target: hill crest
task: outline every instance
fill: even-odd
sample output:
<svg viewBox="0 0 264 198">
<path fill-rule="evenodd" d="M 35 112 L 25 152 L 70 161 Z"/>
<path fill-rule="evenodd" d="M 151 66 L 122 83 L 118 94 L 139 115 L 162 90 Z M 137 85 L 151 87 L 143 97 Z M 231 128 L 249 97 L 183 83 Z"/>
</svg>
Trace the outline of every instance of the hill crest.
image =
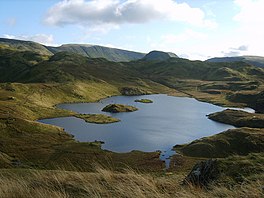
<svg viewBox="0 0 264 198">
<path fill-rule="evenodd" d="M 166 52 L 154 50 L 155 51 L 152 51 L 147 54 L 143 57 L 143 60 L 150 61 L 163 61 L 167 60 L 171 58 L 178 58 L 178 56 L 174 53 L 170 52 Z"/>
</svg>

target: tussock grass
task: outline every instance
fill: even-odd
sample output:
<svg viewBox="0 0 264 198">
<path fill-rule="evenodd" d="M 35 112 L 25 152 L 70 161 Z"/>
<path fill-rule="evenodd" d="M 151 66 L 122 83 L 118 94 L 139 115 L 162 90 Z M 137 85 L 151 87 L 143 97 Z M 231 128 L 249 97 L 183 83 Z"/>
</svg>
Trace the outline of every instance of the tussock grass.
<svg viewBox="0 0 264 198">
<path fill-rule="evenodd" d="M 0 197 L 13 197 L 20 198 L 25 197 L 30 198 L 63 197 L 61 198 L 76 197 L 137 197 L 141 198 L 148 197 L 158 198 L 167 197 L 187 197 L 191 198 L 198 197 L 259 197 L 264 196 L 261 187 L 262 183 L 259 181 L 252 183 L 244 183 L 231 188 L 231 187 L 218 186 L 210 188 L 210 190 L 201 189 L 190 186 L 182 186 L 181 184 L 182 176 L 176 175 L 154 177 L 150 175 L 141 174 L 130 169 L 125 170 L 122 172 L 116 172 L 97 166 L 95 172 L 91 173 L 83 172 L 65 171 L 61 170 L 57 171 L 16 170 L 2 170 L 0 173 Z"/>
</svg>

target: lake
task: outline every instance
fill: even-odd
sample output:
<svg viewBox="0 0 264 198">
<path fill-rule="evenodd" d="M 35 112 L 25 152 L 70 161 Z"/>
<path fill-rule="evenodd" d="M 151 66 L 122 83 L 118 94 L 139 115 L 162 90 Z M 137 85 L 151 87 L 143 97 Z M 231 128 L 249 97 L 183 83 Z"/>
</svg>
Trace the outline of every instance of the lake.
<svg viewBox="0 0 264 198">
<path fill-rule="evenodd" d="M 118 118 L 121 122 L 109 124 L 98 124 L 88 123 L 81 119 L 73 117 L 69 117 L 46 119 L 40 120 L 40 122 L 54 125 L 62 127 L 68 132 L 74 135 L 75 139 L 81 142 L 98 140 L 105 142 L 101 148 L 116 152 L 128 152 L 133 150 L 137 150 L 149 152 L 158 150 L 162 151 L 161 159 L 168 163 L 168 157 L 174 153 L 170 151 L 173 145 L 187 143 L 199 138 L 212 135 L 235 127 L 229 125 L 216 122 L 208 119 L 206 115 L 214 112 L 221 111 L 226 108 L 203 102 L 197 101 L 196 99 L 184 97 L 175 97 L 161 94 L 155 95 L 133 96 L 116 96 L 104 99 L 98 102 L 92 103 L 86 103 L 64 104 L 57 105 L 58 108 L 66 109 L 81 113 L 92 114 L 106 114 Z M 116 103 L 135 106 L 140 110 L 126 113 L 109 113 L 100 111 L 102 108 L 111 103 Z M 143 98 L 151 99 L 153 103 L 147 104 L 134 102 L 134 100 Z"/>
</svg>

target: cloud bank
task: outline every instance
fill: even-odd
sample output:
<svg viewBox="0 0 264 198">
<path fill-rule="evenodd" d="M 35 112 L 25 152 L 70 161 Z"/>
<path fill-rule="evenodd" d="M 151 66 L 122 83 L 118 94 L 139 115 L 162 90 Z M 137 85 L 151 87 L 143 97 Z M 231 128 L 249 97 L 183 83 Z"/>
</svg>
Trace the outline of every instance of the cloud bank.
<svg viewBox="0 0 264 198">
<path fill-rule="evenodd" d="M 139 24 L 146 23 L 157 20 L 165 20 L 185 23 L 200 27 L 216 27 L 216 22 L 206 19 L 203 11 L 198 8 L 192 8 L 186 3 L 178 3 L 173 0 L 122 0 L 94 0 L 90 1 L 80 0 L 65 0 L 56 4 L 48 10 L 44 22 L 49 25 L 60 26 L 71 25 L 69 24 L 80 25 L 83 27 L 100 26 L 104 25 Z"/>
</svg>

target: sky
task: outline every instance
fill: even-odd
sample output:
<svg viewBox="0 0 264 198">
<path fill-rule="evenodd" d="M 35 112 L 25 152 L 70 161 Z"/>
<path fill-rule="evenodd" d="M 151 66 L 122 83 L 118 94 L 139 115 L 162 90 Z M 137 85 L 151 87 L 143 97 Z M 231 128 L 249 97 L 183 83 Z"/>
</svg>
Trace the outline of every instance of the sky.
<svg viewBox="0 0 264 198">
<path fill-rule="evenodd" d="M 93 44 L 147 53 L 154 50 L 173 52 L 179 56 L 193 60 L 204 60 L 215 57 L 249 55 L 264 56 L 264 0 L 0 0 L 0 37 L 14 39 L 29 40 L 52 46 L 71 43 L 84 44 Z"/>
</svg>

